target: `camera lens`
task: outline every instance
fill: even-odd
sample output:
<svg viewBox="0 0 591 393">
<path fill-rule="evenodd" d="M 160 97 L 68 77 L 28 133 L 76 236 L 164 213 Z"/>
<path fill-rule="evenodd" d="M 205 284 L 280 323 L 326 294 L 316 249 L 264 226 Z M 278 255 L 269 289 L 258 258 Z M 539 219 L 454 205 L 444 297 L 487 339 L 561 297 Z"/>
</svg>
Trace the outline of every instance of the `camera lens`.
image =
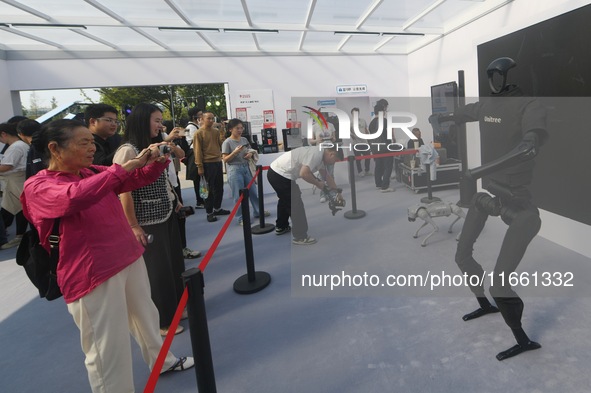
<svg viewBox="0 0 591 393">
<path fill-rule="evenodd" d="M 169 146 L 165 145 L 160 145 L 162 146 L 159 146 L 160 153 L 161 155 L 168 154 L 172 151 L 171 150 Z"/>
</svg>

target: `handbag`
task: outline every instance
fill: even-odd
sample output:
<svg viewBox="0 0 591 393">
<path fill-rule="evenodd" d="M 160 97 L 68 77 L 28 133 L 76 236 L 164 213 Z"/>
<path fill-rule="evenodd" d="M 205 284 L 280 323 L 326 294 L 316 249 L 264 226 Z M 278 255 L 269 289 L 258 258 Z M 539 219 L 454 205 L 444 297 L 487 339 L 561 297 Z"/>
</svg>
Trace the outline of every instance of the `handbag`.
<svg viewBox="0 0 591 393">
<path fill-rule="evenodd" d="M 199 194 L 204 200 L 208 198 L 208 194 L 209 194 L 207 182 L 205 178 L 205 176 L 201 176 L 199 186 Z"/>
</svg>

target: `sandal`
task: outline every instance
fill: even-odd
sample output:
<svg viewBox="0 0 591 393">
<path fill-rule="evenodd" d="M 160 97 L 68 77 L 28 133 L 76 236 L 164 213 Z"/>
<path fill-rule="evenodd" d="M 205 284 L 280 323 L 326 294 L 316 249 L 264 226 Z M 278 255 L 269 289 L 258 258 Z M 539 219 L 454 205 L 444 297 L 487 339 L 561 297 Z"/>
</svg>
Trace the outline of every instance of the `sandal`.
<svg viewBox="0 0 591 393">
<path fill-rule="evenodd" d="M 161 328 L 160 331 L 160 335 L 164 337 L 167 336 L 168 332 L 169 332 L 169 328 Z M 184 327 L 182 325 L 178 325 L 175 332 L 175 335 L 182 333 L 184 331 Z"/>
<path fill-rule="evenodd" d="M 193 367 L 194 365 L 194 361 L 193 357 L 180 357 L 170 368 L 160 373 L 161 374 L 172 372 L 184 371 Z"/>
<path fill-rule="evenodd" d="M 189 249 L 191 248 L 185 247 L 183 250 L 183 257 L 186 259 L 193 259 L 197 258 L 201 256 L 201 252 L 199 251 Z"/>
</svg>

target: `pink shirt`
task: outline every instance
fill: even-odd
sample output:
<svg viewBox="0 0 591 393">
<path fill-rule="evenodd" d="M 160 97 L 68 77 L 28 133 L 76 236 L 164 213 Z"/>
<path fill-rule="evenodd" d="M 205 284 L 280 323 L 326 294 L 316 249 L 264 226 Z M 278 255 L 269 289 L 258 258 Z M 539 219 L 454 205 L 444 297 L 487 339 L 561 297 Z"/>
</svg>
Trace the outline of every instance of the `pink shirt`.
<svg viewBox="0 0 591 393">
<path fill-rule="evenodd" d="M 136 239 L 124 214 L 121 203 L 118 198 L 119 193 L 127 192 L 154 182 L 167 166 L 169 162 L 152 164 L 129 173 L 119 165 L 115 164 L 109 167 L 93 166 L 101 172 L 97 174 L 86 168 L 80 170 L 81 177 L 70 173 L 44 170 L 26 181 L 21 198 L 24 214 L 38 231 L 44 247 L 49 250 L 48 236 L 51 232 L 54 219 L 61 217 L 60 230 L 61 238 L 57 274 L 58 282 L 67 304 L 82 297 L 135 261 L 143 254 L 144 248 Z"/>
</svg>

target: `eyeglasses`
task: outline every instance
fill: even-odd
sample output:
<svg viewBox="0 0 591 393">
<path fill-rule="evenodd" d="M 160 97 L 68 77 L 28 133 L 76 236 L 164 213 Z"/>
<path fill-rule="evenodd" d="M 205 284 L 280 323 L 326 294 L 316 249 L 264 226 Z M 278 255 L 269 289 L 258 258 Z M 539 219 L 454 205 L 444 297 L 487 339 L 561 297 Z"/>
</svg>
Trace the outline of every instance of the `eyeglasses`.
<svg viewBox="0 0 591 393">
<path fill-rule="evenodd" d="M 108 122 L 112 124 L 120 125 L 120 121 L 119 121 L 115 119 L 104 117 L 100 118 L 97 118 L 97 120 L 100 120 Z"/>
</svg>

